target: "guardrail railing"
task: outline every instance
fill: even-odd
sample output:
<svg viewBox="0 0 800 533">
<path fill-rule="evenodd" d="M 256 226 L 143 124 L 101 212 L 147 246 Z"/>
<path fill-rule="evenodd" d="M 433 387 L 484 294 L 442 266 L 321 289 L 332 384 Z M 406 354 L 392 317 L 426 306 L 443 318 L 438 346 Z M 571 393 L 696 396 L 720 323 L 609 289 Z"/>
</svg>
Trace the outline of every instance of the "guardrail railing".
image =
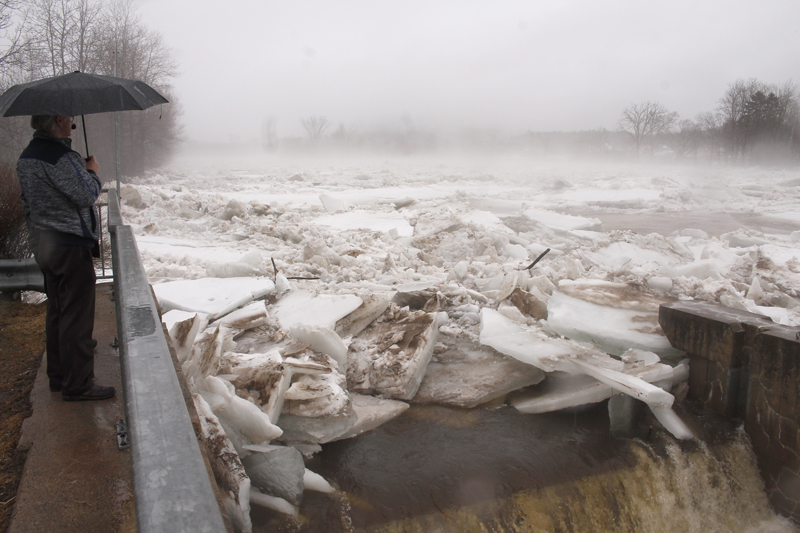
<svg viewBox="0 0 800 533">
<path fill-rule="evenodd" d="M 116 191 L 108 191 L 108 226 L 111 242 L 117 325 L 119 339 L 123 389 L 132 459 L 136 513 L 139 533 L 160 532 L 226 532 L 226 527 L 191 422 L 151 291 L 131 228 L 122 223 Z"/>
</svg>

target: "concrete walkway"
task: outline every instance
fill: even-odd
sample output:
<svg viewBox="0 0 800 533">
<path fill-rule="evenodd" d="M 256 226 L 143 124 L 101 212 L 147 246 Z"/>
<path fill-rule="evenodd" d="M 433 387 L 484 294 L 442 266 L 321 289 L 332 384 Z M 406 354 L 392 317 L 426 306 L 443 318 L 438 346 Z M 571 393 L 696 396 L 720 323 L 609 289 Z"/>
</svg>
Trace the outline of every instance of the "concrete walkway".
<svg viewBox="0 0 800 533">
<path fill-rule="evenodd" d="M 97 296 L 94 337 L 99 342 L 95 352 L 95 373 L 98 384 L 115 386 L 117 396 L 110 400 L 95 402 L 63 402 L 60 393 L 50 392 L 44 362 L 40 367 L 31 396 L 33 415 L 24 422 L 19 446 L 29 449 L 15 503 L 15 507 L 9 532 L 80 532 L 85 533 L 136 532 L 130 451 L 117 448 L 116 422 L 124 418 L 124 405 L 122 396 L 118 350 L 112 347 L 116 334 L 115 308 L 112 299 L 112 284 L 97 285 Z"/>
</svg>

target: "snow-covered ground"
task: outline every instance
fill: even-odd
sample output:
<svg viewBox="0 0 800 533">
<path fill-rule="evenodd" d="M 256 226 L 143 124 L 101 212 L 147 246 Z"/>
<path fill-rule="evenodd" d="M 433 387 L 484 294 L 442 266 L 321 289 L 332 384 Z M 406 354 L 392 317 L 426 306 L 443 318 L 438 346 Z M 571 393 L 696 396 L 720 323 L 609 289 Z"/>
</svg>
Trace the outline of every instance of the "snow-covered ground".
<svg viewBox="0 0 800 533">
<path fill-rule="evenodd" d="M 164 310 L 187 376 L 213 426 L 214 414 L 238 453 L 252 478 L 252 456 L 275 437 L 307 454 L 321 443 L 354 436 L 400 414 L 410 401 L 471 407 L 549 378 L 561 385 L 556 392 L 514 403 L 521 412 L 542 412 L 607 398 L 616 390 L 646 402 L 660 422 L 679 439 L 692 437 L 670 407 L 685 391 L 688 368 L 660 331 L 657 320 L 659 303 L 676 299 L 696 299 L 761 313 L 785 325 L 800 325 L 800 215 L 800 171 L 689 166 L 658 166 L 542 161 L 517 157 L 348 158 L 312 157 L 289 160 L 266 154 L 215 156 L 192 154 L 122 189 L 124 222 L 133 226 L 145 269 Z M 249 500 L 262 505 L 266 494 L 296 503 L 298 495 L 260 486 Z M 244 517 L 249 482 L 237 492 Z M 532 268 L 527 267 L 547 249 L 548 253 Z M 249 306 L 228 316 L 231 310 L 254 300 Z"/>
</svg>

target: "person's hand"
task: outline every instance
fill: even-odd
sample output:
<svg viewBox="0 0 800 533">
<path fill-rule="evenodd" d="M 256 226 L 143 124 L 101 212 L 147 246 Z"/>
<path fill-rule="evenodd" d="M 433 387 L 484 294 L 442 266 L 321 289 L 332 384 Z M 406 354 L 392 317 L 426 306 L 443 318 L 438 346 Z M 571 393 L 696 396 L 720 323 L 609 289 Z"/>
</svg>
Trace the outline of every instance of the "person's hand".
<svg viewBox="0 0 800 533">
<path fill-rule="evenodd" d="M 100 172 L 99 171 L 99 165 L 97 161 L 94 156 L 90 156 L 86 161 L 86 166 L 87 170 L 90 170 L 96 173 Z"/>
</svg>

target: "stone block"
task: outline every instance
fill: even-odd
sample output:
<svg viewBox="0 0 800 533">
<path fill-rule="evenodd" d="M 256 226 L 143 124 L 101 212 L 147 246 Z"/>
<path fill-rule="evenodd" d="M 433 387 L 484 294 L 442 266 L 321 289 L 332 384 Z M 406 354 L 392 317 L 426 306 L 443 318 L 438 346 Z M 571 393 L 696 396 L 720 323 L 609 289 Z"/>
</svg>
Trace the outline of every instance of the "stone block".
<svg viewBox="0 0 800 533">
<path fill-rule="evenodd" d="M 677 301 L 660 305 L 659 323 L 673 347 L 683 350 L 691 354 L 721 363 L 725 368 L 740 367 L 746 358 L 743 349 L 758 332 L 759 328 L 766 327 L 774 323 L 765 317 L 751 313 L 721 306 L 700 302 Z"/>
</svg>

